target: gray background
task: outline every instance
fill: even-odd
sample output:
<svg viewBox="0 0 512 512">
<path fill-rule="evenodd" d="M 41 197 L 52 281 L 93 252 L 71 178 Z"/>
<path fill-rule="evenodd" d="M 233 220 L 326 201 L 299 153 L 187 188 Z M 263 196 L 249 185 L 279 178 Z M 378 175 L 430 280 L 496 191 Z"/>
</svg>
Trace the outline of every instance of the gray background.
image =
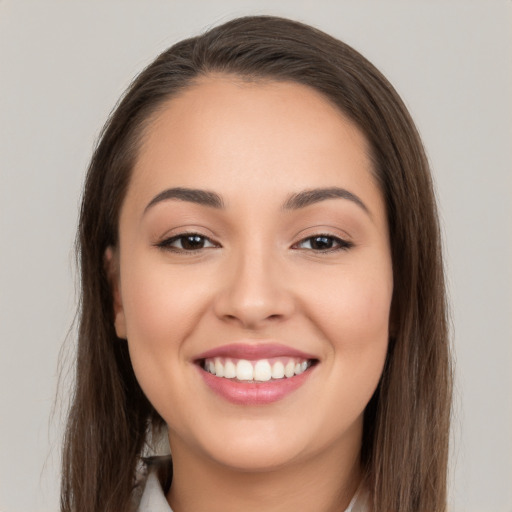
<svg viewBox="0 0 512 512">
<path fill-rule="evenodd" d="M 511 153 L 512 139 L 512 3 L 508 1 L 280 1 L 98 1 L 0 1 L 0 389 L 0 512 L 57 511 L 60 436 L 69 383 L 69 362 L 72 358 L 73 331 L 67 336 L 73 318 L 76 299 L 76 279 L 72 250 L 81 184 L 94 141 L 109 111 L 132 77 L 160 51 L 180 39 L 235 16 L 252 13 L 281 14 L 311 23 L 350 43 L 376 64 L 388 77 L 408 104 L 425 142 L 437 184 L 444 230 L 448 278 L 452 304 L 457 376 L 450 500 L 452 511 L 512 512 L 512 270 Z M 64 364 L 59 398 L 53 408 L 57 385 L 59 351 L 68 338 L 60 357 Z"/>
</svg>

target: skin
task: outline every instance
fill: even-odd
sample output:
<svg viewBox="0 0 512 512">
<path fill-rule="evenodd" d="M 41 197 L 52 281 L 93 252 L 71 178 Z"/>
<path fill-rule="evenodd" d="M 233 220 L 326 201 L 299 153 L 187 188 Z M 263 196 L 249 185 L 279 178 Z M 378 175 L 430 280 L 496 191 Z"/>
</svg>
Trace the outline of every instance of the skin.
<svg viewBox="0 0 512 512">
<path fill-rule="evenodd" d="M 143 391 L 167 423 L 174 464 L 174 480 L 167 499 L 175 512 L 231 510 L 327 511 L 345 509 L 358 485 L 363 412 L 379 381 L 387 351 L 393 281 L 384 199 L 374 180 L 365 137 L 322 95 L 303 85 L 284 82 L 245 82 L 235 77 L 217 75 L 204 78 L 165 104 L 149 125 L 120 214 L 119 247 L 109 249 L 106 255 L 113 287 L 117 335 L 127 340 L 133 367 Z M 205 385 L 194 359 L 202 352 L 231 342 L 257 344 L 271 340 L 313 354 L 318 362 L 305 384 L 283 399 L 267 405 L 241 405 L 228 402 Z M 347 198 L 329 198 L 299 209 L 282 209 L 290 194 L 323 187 L 340 187 L 359 197 L 367 209 Z M 213 191 L 223 198 L 224 208 L 219 209 L 171 198 L 148 205 L 161 192 L 175 186 Z M 162 242 L 187 231 L 206 237 L 202 250 L 184 251 L 181 238 L 163 247 Z M 311 236 L 328 233 L 333 250 L 320 251 L 311 245 Z M 337 238 L 349 242 L 350 248 L 338 248 Z"/>
</svg>

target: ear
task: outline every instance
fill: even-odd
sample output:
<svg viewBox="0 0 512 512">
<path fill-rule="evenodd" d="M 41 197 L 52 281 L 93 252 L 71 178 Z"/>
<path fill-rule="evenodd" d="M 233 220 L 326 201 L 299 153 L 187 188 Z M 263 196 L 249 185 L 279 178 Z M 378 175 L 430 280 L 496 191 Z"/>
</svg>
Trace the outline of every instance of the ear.
<svg viewBox="0 0 512 512">
<path fill-rule="evenodd" d="M 119 262 L 119 256 L 117 252 L 113 247 L 109 246 L 106 250 L 104 256 L 104 265 L 107 277 L 111 290 L 113 302 L 114 324 L 117 336 L 123 339 L 127 339 L 126 330 L 126 323 L 122 300 L 120 281 Z"/>
</svg>

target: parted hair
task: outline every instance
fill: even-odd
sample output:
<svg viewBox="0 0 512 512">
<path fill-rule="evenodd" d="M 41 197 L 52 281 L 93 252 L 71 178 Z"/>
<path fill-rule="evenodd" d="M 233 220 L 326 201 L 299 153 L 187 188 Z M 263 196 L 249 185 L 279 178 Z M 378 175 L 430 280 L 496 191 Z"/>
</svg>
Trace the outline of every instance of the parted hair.
<svg viewBox="0 0 512 512">
<path fill-rule="evenodd" d="M 162 105 L 200 78 L 215 73 L 231 74 L 247 81 L 270 80 L 300 83 L 319 91 L 362 131 L 368 142 L 373 174 L 385 200 L 390 238 L 394 285 L 391 310 L 389 346 L 384 370 L 378 387 L 365 410 L 361 462 L 374 512 L 445 512 L 452 378 L 444 278 L 438 218 L 431 174 L 420 137 L 402 100 L 383 75 L 359 53 L 346 44 L 310 26 L 270 15 L 237 18 L 195 37 L 181 41 L 165 51 L 135 78 L 105 124 L 91 160 L 84 187 L 77 238 L 77 252 L 81 286 L 75 378 L 64 442 L 61 499 L 61 512 L 116 512 L 130 510 L 136 469 L 146 446 L 148 432 L 164 422 L 143 394 L 134 374 L 125 340 L 117 339 L 114 327 L 113 300 L 104 263 L 106 247 L 117 245 L 119 213 L 146 128 Z"/>
</svg>

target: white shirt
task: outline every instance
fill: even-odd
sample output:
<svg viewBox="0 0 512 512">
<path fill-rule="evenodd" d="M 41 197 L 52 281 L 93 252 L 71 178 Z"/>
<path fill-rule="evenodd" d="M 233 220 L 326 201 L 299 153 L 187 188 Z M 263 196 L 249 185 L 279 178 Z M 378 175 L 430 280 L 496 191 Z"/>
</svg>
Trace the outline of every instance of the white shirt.
<svg viewBox="0 0 512 512">
<path fill-rule="evenodd" d="M 167 501 L 157 476 L 153 470 L 148 476 L 145 487 L 137 512 L 173 512 Z M 343 512 L 368 512 L 368 494 L 358 489 L 346 510 Z"/>
</svg>

